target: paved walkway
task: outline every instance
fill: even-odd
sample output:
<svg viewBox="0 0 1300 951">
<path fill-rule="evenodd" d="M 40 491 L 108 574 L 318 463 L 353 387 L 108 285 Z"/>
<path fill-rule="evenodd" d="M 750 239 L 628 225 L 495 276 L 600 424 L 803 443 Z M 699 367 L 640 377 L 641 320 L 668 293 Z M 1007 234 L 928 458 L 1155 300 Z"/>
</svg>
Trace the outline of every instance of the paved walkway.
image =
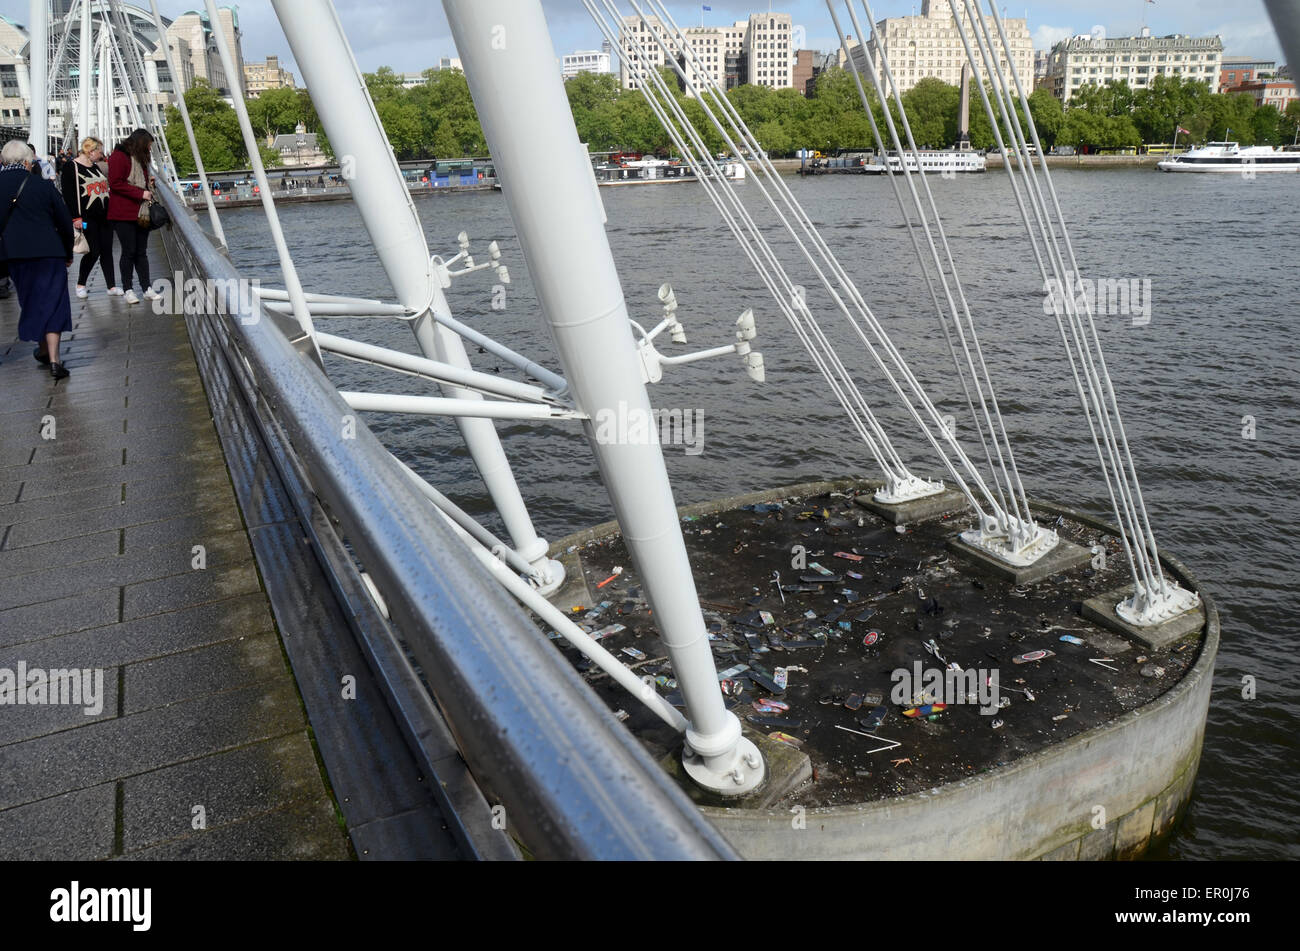
<svg viewBox="0 0 1300 951">
<path fill-rule="evenodd" d="M 73 300 L 74 331 L 64 338 L 64 360 L 72 377 L 57 383 L 32 358 L 33 345 L 16 341 L 17 299 L 0 300 L 0 859 L 201 858 L 347 858 L 352 854 L 312 748 L 303 709 L 258 574 L 182 319 L 108 297 L 96 272 L 89 301 Z M 88 705 L 15 705 L 12 684 L 22 665 L 29 671 L 88 669 L 90 687 L 102 671 L 102 694 Z M 153 254 L 154 274 L 167 273 L 160 254 Z M 196 546 L 202 546 L 206 566 L 196 567 Z"/>
</svg>

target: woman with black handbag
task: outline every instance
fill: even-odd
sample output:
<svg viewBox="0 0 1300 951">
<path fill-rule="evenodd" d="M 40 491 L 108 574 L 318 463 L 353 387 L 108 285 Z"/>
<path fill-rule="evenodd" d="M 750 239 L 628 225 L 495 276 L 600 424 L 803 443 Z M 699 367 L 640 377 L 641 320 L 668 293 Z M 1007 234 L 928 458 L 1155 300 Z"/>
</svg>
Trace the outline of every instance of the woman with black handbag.
<svg viewBox="0 0 1300 951">
<path fill-rule="evenodd" d="M 123 295 L 122 289 L 116 286 L 112 257 L 113 231 L 108 221 L 109 186 L 107 176 L 98 163 L 103 157 L 103 143 L 91 136 L 82 141 L 80 154 L 64 163 L 62 174 L 62 194 L 74 219 L 74 230 L 79 245 L 84 242 L 85 247 L 75 247 L 75 251 L 82 254 L 76 291 L 78 299 L 85 299 L 88 295 L 86 284 L 96 262 L 100 263 L 109 296 Z"/>
<path fill-rule="evenodd" d="M 61 334 L 72 329 L 67 273 L 73 259 L 73 221 L 64 201 L 51 183 L 30 173 L 31 153 L 25 142 L 13 139 L 0 149 L 0 257 L 5 259 L 18 294 L 21 311 L 18 328 L 20 340 L 38 343 L 34 356 L 38 362 L 48 365 L 55 381 L 70 375 L 60 362 L 59 346 Z"/>
<path fill-rule="evenodd" d="M 138 304 L 140 300 L 133 288 L 133 272 L 138 276 L 145 300 L 160 296 L 151 287 L 147 254 L 147 242 L 151 221 L 150 210 L 152 199 L 150 171 L 150 153 L 154 140 L 152 135 L 144 129 L 137 129 L 118 145 L 109 160 L 109 182 L 110 196 L 107 216 L 122 247 L 119 265 L 127 304 Z"/>
</svg>

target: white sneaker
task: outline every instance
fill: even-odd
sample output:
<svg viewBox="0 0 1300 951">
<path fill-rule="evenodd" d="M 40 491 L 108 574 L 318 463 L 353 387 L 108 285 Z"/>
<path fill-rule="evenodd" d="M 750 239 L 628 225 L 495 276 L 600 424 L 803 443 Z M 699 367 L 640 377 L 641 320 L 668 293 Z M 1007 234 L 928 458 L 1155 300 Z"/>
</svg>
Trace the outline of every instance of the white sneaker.
<svg viewBox="0 0 1300 951">
<path fill-rule="evenodd" d="M 124 293 L 121 287 L 115 287 L 109 288 L 106 292 L 108 296 L 123 296 Z"/>
<path fill-rule="evenodd" d="M 136 295 L 135 291 L 132 289 L 126 291 L 124 295 L 124 299 L 127 304 L 132 305 L 140 303 L 140 298 Z"/>
<path fill-rule="evenodd" d="M 143 292 L 143 298 L 147 300 L 154 300 L 158 299 L 162 296 L 151 287 Z"/>
<path fill-rule="evenodd" d="M 76 289 L 76 297 L 79 299 L 86 299 L 88 296 L 88 291 L 86 287 L 79 285 Z"/>
</svg>

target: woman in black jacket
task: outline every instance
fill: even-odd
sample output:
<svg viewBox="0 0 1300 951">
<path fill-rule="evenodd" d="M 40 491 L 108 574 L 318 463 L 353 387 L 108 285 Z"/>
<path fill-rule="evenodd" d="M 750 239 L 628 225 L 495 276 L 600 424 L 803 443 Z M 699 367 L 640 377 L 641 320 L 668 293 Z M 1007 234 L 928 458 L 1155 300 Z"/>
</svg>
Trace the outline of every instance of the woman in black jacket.
<svg viewBox="0 0 1300 951">
<path fill-rule="evenodd" d="M 17 291 L 21 311 L 18 330 L 20 339 L 39 344 L 34 354 L 38 362 L 49 366 L 54 380 L 66 378 L 69 374 L 59 360 L 60 335 L 72 328 L 67 273 L 73 259 L 73 220 L 60 194 L 50 182 L 30 174 L 31 154 L 25 142 L 14 140 L 5 144 L 0 152 L 0 255 L 6 260 Z"/>
<path fill-rule="evenodd" d="M 109 188 L 106 170 L 99 164 L 103 157 L 103 142 L 89 136 L 81 144 L 80 153 L 62 164 L 61 181 L 63 197 L 73 218 L 74 231 L 80 228 L 86 236 L 90 251 L 81 257 L 76 293 L 78 299 L 85 299 L 88 295 L 86 284 L 96 262 L 100 263 L 106 283 L 106 290 L 109 295 L 124 293 L 116 285 L 112 257 L 113 231 L 107 220 Z"/>
</svg>

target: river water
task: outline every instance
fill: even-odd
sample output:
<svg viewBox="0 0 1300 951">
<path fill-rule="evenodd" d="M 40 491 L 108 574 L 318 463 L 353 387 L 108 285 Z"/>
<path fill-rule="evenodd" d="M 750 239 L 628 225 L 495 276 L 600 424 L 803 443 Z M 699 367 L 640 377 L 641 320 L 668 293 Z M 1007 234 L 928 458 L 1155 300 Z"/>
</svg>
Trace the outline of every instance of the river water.
<svg viewBox="0 0 1300 951">
<path fill-rule="evenodd" d="M 1296 692 L 1297 502 L 1300 407 L 1297 396 L 1300 238 L 1300 179 L 1294 176 L 1164 175 L 1148 170 L 1059 170 L 1054 175 L 1085 277 L 1137 281 L 1150 315 L 1104 317 L 1102 336 L 1158 541 L 1190 567 L 1222 611 L 1223 632 L 1200 770 L 1188 816 L 1166 854 L 1179 859 L 1300 858 L 1297 830 L 1300 708 Z M 874 474 L 870 457 L 697 184 L 603 189 L 610 238 L 633 317 L 648 327 L 661 318 L 655 291 L 665 280 L 674 286 L 691 347 L 663 345 L 672 354 L 729 343 L 738 313 L 752 306 L 767 367 L 766 384 L 751 384 L 735 357 L 670 370 L 651 395 L 657 406 L 703 411 L 704 452 L 664 447 L 678 503 L 829 477 Z M 1004 172 L 932 183 L 995 382 L 1028 493 L 1109 517 L 1109 504 L 1054 321 L 1045 315 L 1043 288 Z M 787 181 L 935 401 L 962 428 L 969 416 L 897 203 L 886 179 L 831 176 Z M 448 294 L 455 316 L 557 370 L 504 200 L 498 192 L 422 197 L 416 203 L 433 253 L 454 254 L 457 232 L 466 230 L 481 261 L 489 239 L 499 241 L 512 274 L 504 310 L 494 310 L 491 272 L 458 280 Z M 550 539 L 613 517 L 578 425 L 498 425 L 540 532 Z M 294 259 L 309 291 L 392 298 L 352 203 L 285 205 L 280 211 Z M 488 501 L 452 423 L 376 415 L 368 420 L 395 452 L 470 511 L 487 513 Z M 812 292 L 809 298 L 913 472 L 941 477 L 940 468 L 844 323 Z M 236 262 L 249 275 L 283 287 L 260 210 L 222 215 Z M 328 329 L 411 351 L 414 339 L 399 322 L 348 320 Z M 341 388 L 408 391 L 410 377 L 387 381 L 367 367 L 330 360 L 329 369 Z M 478 369 L 492 369 L 499 361 L 469 349 Z M 740 185 L 751 208 L 758 208 L 756 182 Z M 811 272 L 791 265 L 793 280 L 813 287 Z M 798 261 L 789 245 L 777 244 L 784 261 Z M 1245 678 L 1253 678 L 1255 699 L 1243 697 Z"/>
</svg>

